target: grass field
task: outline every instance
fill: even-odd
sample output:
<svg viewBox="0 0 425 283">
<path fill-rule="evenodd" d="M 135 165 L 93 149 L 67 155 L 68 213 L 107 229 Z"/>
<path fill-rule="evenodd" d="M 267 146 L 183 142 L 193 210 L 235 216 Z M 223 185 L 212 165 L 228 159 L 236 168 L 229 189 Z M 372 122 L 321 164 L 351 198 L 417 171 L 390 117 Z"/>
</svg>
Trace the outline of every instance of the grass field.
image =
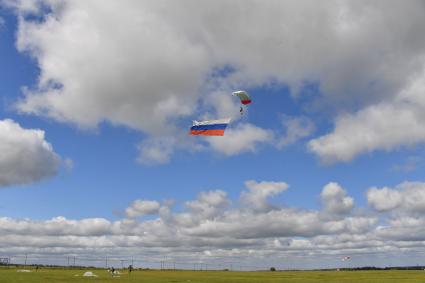
<svg viewBox="0 0 425 283">
<path fill-rule="evenodd" d="M 425 271 L 330 271 L 266 272 L 243 272 L 221 271 L 133 271 L 130 275 L 126 272 L 117 277 L 112 277 L 104 270 L 91 270 L 99 277 L 81 277 L 86 270 L 81 270 L 41 269 L 36 272 L 24 273 L 19 272 L 15 269 L 0 269 L 0 283 L 51 283 L 71 282 L 75 283 L 96 282 L 149 282 L 153 283 L 160 282 L 213 283 L 219 282 L 238 283 L 282 282 L 289 283 L 304 283 L 323 282 L 330 283 L 334 282 L 355 283 L 384 283 L 425 282 Z"/>
</svg>

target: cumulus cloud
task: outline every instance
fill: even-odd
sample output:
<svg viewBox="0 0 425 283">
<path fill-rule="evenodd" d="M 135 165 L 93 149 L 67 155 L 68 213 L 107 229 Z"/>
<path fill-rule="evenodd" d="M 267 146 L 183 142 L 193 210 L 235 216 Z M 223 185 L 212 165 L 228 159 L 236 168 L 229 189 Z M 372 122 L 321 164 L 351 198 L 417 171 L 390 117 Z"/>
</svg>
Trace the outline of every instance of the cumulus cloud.
<svg viewBox="0 0 425 283">
<path fill-rule="evenodd" d="M 272 143 L 273 141 L 274 135 L 272 131 L 261 128 L 251 124 L 240 124 L 234 128 L 228 129 L 227 128 L 225 136 L 221 137 L 208 137 L 206 140 L 210 145 L 212 149 L 225 155 L 229 156 L 239 154 L 245 152 L 255 152 L 259 144 L 266 143 Z"/>
<path fill-rule="evenodd" d="M 315 127 L 312 121 L 306 117 L 288 117 L 283 120 L 283 125 L 287 133 L 282 137 L 280 139 L 277 143 L 277 147 L 280 148 L 292 144 L 301 139 L 309 136 L 314 132 Z"/>
<path fill-rule="evenodd" d="M 231 203 L 229 199 L 227 199 L 227 193 L 221 190 L 217 190 L 215 191 L 201 192 L 198 196 L 197 200 L 186 202 L 186 206 L 192 211 L 194 216 L 198 216 L 204 219 L 208 219 L 216 216 L 220 214 L 223 210 L 227 206 Z"/>
<path fill-rule="evenodd" d="M 390 241 L 394 245 L 403 249 L 407 249 L 412 248 L 421 249 L 425 242 L 425 229 L 423 228 L 425 223 L 424 213 L 425 209 L 425 184 L 421 182 L 404 182 L 392 188 L 387 187 L 379 188 L 372 188 L 368 190 L 367 195 L 368 202 L 371 207 L 378 212 L 380 212 L 383 219 L 383 225 L 377 228 L 375 232 L 376 239 L 387 242 Z"/>
<path fill-rule="evenodd" d="M 1 2 L 0 0 L 0 5 L 4 5 L 4 6 L 18 10 L 23 13 L 34 13 L 39 11 L 40 7 L 40 1 L 32 0 L 2 0 Z M 53 3 L 53 0 L 49 2 Z"/>
<path fill-rule="evenodd" d="M 240 120 L 241 116 L 239 110 L 240 105 L 240 101 L 235 97 L 231 95 L 232 91 L 231 89 L 222 90 L 215 90 L 210 92 L 203 97 L 203 104 L 206 108 L 211 107 L 212 109 L 208 112 L 206 112 L 202 118 L 209 119 L 212 117 L 226 117 L 231 118 L 233 122 Z M 209 113 L 214 112 L 216 113 Z"/>
<path fill-rule="evenodd" d="M 266 250 L 274 251 L 278 242 L 278 249 L 298 250 L 301 254 L 305 251 L 297 240 L 290 237 L 305 237 L 310 253 L 313 247 L 321 249 L 312 242 L 315 237 L 337 235 L 342 233 L 357 234 L 370 231 L 376 221 L 373 217 L 368 217 L 351 215 L 340 219 L 324 219 L 319 211 L 291 208 L 284 208 L 277 204 L 273 206 L 267 203 L 267 199 L 286 190 L 288 186 L 285 182 L 259 182 L 250 180 L 244 183 L 249 190 L 241 193 L 240 200 L 242 207 L 232 206 L 225 191 L 217 190 L 200 192 L 195 200 L 186 201 L 183 210 L 172 211 L 171 207 L 161 206 L 158 201 L 136 200 L 126 210 L 127 218 L 112 222 L 102 218 L 92 218 L 77 220 L 71 220 L 60 216 L 50 220 L 38 221 L 27 219 L 19 220 L 8 218 L 0 218 L 0 231 L 2 238 L 0 245 L 0 252 L 32 251 L 36 250 L 42 253 L 71 253 L 82 254 L 99 251 L 113 253 L 149 251 L 156 252 L 173 251 L 172 254 L 184 253 L 186 258 L 208 250 L 212 253 L 230 253 L 238 250 L 241 255 L 248 251 L 253 256 Z M 136 217 L 153 213 L 158 214 L 158 218 L 153 219 L 135 220 Z"/>
<path fill-rule="evenodd" d="M 333 214 L 331 215 L 348 214 L 352 210 L 354 206 L 354 201 L 352 197 L 347 196 L 346 192 L 339 184 L 334 182 L 329 182 L 323 189 L 320 196 L 325 210 L 328 213 Z"/>
<path fill-rule="evenodd" d="M 93 6 L 84 1 L 59 1 L 63 3 L 40 23 L 21 20 L 17 45 L 20 50 L 29 50 L 37 59 L 41 70 L 38 87 L 33 90 L 27 90 L 25 98 L 17 106 L 23 112 L 39 114 L 43 113 L 60 121 L 72 122 L 84 127 L 94 127 L 104 120 L 152 133 L 159 133 L 173 130 L 167 127 L 167 121 L 180 116 L 189 114 L 196 99 L 199 82 L 204 74 L 206 65 L 204 52 L 171 26 L 161 20 L 156 12 L 150 8 L 128 2 L 119 5 L 109 2 L 101 7 Z M 108 15 L 113 11 L 118 12 L 116 19 L 111 21 Z M 43 3 L 49 6 L 53 4 Z"/>
<path fill-rule="evenodd" d="M 284 182 L 258 182 L 251 180 L 245 182 L 245 186 L 249 189 L 246 191 L 242 192 L 241 197 L 242 202 L 248 207 L 257 211 L 268 211 L 274 207 L 268 203 L 268 198 L 276 195 L 286 190 L 289 186 Z"/>
<path fill-rule="evenodd" d="M 51 144 L 46 141 L 44 135 L 44 131 L 37 129 L 24 129 L 17 123 L 10 119 L 0 120 L 0 150 L 2 153 L 0 156 L 0 186 L 6 186 L 31 183 L 50 177 L 56 174 L 59 168 L 61 159 L 54 151 Z"/>
<path fill-rule="evenodd" d="M 92 218 L 75 220 L 58 217 L 48 220 L 0 218 L 0 233 L 2 237 L 0 244 L 0 253 L 19 256 L 27 253 L 48 256 L 71 255 L 79 257 L 102 258 L 100 265 L 104 263 L 105 254 L 124 257 L 145 255 L 149 262 L 163 260 L 163 254 L 182 262 L 197 262 L 207 255 L 210 262 L 216 258 L 220 264 L 224 258 L 242 263 L 251 260 L 258 263 L 280 258 L 283 253 L 287 260 L 304 259 L 308 257 L 313 267 L 321 266 L 323 262 L 333 265 L 337 259 L 348 254 L 362 261 L 354 264 L 363 265 L 365 255 L 369 260 L 374 256 L 387 258 L 393 253 L 397 253 L 397 258 L 403 258 L 401 262 L 410 262 L 408 257 L 425 250 L 425 236 L 424 199 L 421 195 L 425 184 L 411 182 L 401 183 L 393 189 L 387 188 L 375 189 L 373 198 L 367 195 L 370 204 L 382 212 L 390 211 L 388 207 L 378 205 L 378 201 L 383 203 L 386 196 L 391 204 L 393 197 L 388 195 L 388 191 L 397 191 L 402 195 L 400 204 L 393 205 L 392 213 L 375 214 L 361 209 L 354 209 L 354 202 L 338 183 L 329 183 L 323 189 L 320 195 L 324 206 L 317 210 L 305 209 L 277 204 L 259 207 L 254 200 L 254 196 L 261 203 L 266 203 L 267 198 L 277 195 L 288 188 L 285 182 L 246 181 L 247 190 L 242 192 L 239 201 L 231 202 L 224 190 L 214 190 L 202 192 L 193 200 L 187 200 L 181 208 L 174 210 L 169 206 L 160 206 L 158 202 L 141 200 L 134 202 L 130 207 L 135 208 L 141 214 L 158 213 L 158 217 L 147 219 L 128 218 L 112 221 L 101 218 Z M 339 217 L 323 217 L 332 213 Z M 380 193 L 385 195 L 380 198 L 375 196 Z M 304 262 L 299 266 L 307 266 Z"/>
<path fill-rule="evenodd" d="M 50 220 L 42 221 L 36 221 L 27 219 L 23 220 L 18 220 L 2 217 L 0 220 L 1 225 L 0 230 L 4 234 L 8 234 L 12 232 L 15 234 L 23 235 L 32 234 L 30 235 L 70 236 L 74 235 L 81 236 L 95 236 L 108 234 L 110 233 L 111 223 L 105 219 L 99 218 L 93 218 L 78 220 L 69 220 L 63 217 L 56 217 Z"/>
<path fill-rule="evenodd" d="M 160 208 L 160 203 L 156 201 L 144 200 L 136 200 L 129 206 L 131 207 L 126 208 L 125 212 L 127 217 L 130 218 L 134 218 L 146 215 L 158 213 Z"/>
<path fill-rule="evenodd" d="M 170 160 L 173 150 L 175 142 L 175 139 L 170 137 L 160 137 L 158 138 L 152 138 L 143 140 L 138 146 L 139 154 L 137 161 L 143 164 L 149 165 L 162 164 L 166 163 Z"/>
<path fill-rule="evenodd" d="M 369 204 L 376 210 L 381 212 L 393 210 L 395 208 L 401 205 L 402 201 L 402 194 L 398 191 L 393 190 L 388 188 L 370 188 L 367 193 L 367 199 Z"/>
<path fill-rule="evenodd" d="M 36 59 L 41 71 L 37 86 L 29 86 L 16 106 L 20 111 L 49 117 L 59 121 L 72 123 L 82 127 L 94 127 L 104 121 L 137 129 L 151 136 L 171 136 L 181 127 L 179 120 L 198 114 L 196 108 L 202 106 L 201 114 L 213 106 L 217 113 L 231 113 L 228 104 L 208 102 L 204 94 L 223 90 L 261 86 L 273 82 L 288 85 L 296 94 L 306 82 L 318 83 L 321 95 L 316 104 L 350 112 L 355 107 L 365 107 L 355 113 L 337 117 L 334 132 L 312 141 L 310 149 L 326 161 L 346 161 L 363 152 L 379 149 L 391 150 L 401 145 L 423 143 L 423 129 L 416 122 L 418 117 L 410 106 L 400 107 L 399 102 L 382 103 L 389 100 L 397 100 L 402 90 L 407 88 L 413 75 L 422 68 L 425 43 L 422 33 L 425 22 L 422 12 L 424 3 L 417 1 L 401 4 L 397 1 L 377 1 L 366 3 L 331 1 L 326 3 L 307 0 L 296 2 L 272 1 L 266 5 L 258 1 L 215 1 L 208 4 L 187 0 L 184 5 L 180 3 L 133 1 L 104 1 L 101 5 L 91 1 L 49 0 L 3 1 L 20 15 L 17 43 L 19 51 L 28 52 Z M 397 130 L 389 130 L 379 118 L 394 115 L 402 117 L 396 124 Z M 160 163 L 168 159 L 175 147 L 170 146 L 165 155 L 159 156 L 148 149 L 141 154 L 156 156 Z M 296 135 L 288 125 L 288 136 L 281 141 L 281 146 L 305 135 Z M 35 14 L 39 20 L 35 21 L 27 14 Z M 358 143 L 365 138 L 367 142 L 363 145 Z"/>
<path fill-rule="evenodd" d="M 340 161 L 349 161 L 359 154 L 366 152 L 371 152 L 380 149 L 388 151 L 403 146 L 410 146 L 425 142 L 425 127 L 422 121 L 424 117 L 425 101 L 423 93 L 425 92 L 425 68 L 424 72 L 414 78 L 405 89 L 402 90 L 394 99 L 370 106 L 363 109 L 354 114 L 347 114 L 337 118 L 335 128 L 333 132 L 324 136 L 320 137 L 309 142 L 309 146 L 310 150 L 319 156 L 324 162 L 329 163 Z"/>
<path fill-rule="evenodd" d="M 372 208 L 380 212 L 395 211 L 402 212 L 415 215 L 416 214 L 425 212 L 425 184 L 420 182 L 405 182 L 392 189 L 387 187 L 381 188 L 372 188 L 367 191 L 367 199 Z"/>
</svg>

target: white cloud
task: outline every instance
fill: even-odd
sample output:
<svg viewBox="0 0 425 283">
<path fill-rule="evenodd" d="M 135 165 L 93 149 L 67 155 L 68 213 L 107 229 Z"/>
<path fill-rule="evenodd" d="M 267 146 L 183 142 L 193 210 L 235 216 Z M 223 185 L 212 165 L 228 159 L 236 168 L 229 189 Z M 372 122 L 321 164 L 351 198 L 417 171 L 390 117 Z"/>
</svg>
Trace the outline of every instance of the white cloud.
<svg viewBox="0 0 425 283">
<path fill-rule="evenodd" d="M 253 153 L 258 151 L 261 146 L 270 145 L 275 146 L 279 149 L 283 147 L 296 142 L 301 139 L 310 135 L 314 129 L 313 123 L 307 117 L 293 117 L 287 118 L 283 121 L 283 127 L 286 129 L 284 135 L 277 130 L 266 129 L 247 123 L 231 123 L 226 130 L 225 135 L 220 137 L 207 137 L 203 140 L 206 141 L 210 148 L 217 152 L 221 153 L 227 156 L 231 156 L 249 152 Z M 222 97 L 218 99 L 214 99 L 215 103 L 222 104 L 227 104 L 222 102 L 230 99 L 225 95 L 221 96 L 221 92 L 220 94 L 215 94 L 212 96 Z M 235 112 L 232 114 L 236 116 L 235 120 L 239 119 L 240 114 Z M 238 108 L 228 109 L 227 114 L 231 115 L 231 112 Z M 160 151 L 165 153 L 168 151 Z"/>
<path fill-rule="evenodd" d="M 60 162 L 60 158 L 53 150 L 51 144 L 46 141 L 44 135 L 44 131 L 37 129 L 24 129 L 17 123 L 9 119 L 4 120 L 0 120 L 0 150 L 2 153 L 0 156 L 0 186 L 6 186 L 36 182 L 52 176 L 56 174 L 59 168 Z"/>
<path fill-rule="evenodd" d="M 315 128 L 313 122 L 309 119 L 305 117 L 286 117 L 283 121 L 283 125 L 286 130 L 286 134 L 282 137 L 280 139 L 277 143 L 278 149 L 283 147 L 294 143 L 303 138 L 310 136 L 313 132 Z"/>
<path fill-rule="evenodd" d="M 227 198 L 227 193 L 221 190 L 217 190 L 215 191 L 201 192 L 198 196 L 197 200 L 186 202 L 186 206 L 193 212 L 193 217 L 201 217 L 201 219 L 209 219 L 218 215 L 231 203 Z"/>
<path fill-rule="evenodd" d="M 271 210 L 274 207 L 268 203 L 268 198 L 276 195 L 286 190 L 289 186 L 284 182 L 258 182 L 251 180 L 245 182 L 245 186 L 249 189 L 247 192 L 242 192 L 241 197 L 241 201 L 249 208 L 262 212 Z"/>
<path fill-rule="evenodd" d="M 221 237 L 225 236 L 240 239 L 262 239 L 276 237 L 313 237 L 319 235 L 347 233 L 359 233 L 367 231 L 371 228 L 375 221 L 373 218 L 360 217 L 352 218 L 349 217 L 338 221 L 331 221 L 323 220 L 318 212 L 292 209 L 275 209 L 265 212 L 233 211 L 222 218 L 214 221 L 208 220 L 200 223 L 200 225 L 188 228 L 190 235 L 201 237 Z"/>
<path fill-rule="evenodd" d="M 18 107 L 23 112 L 47 115 L 60 121 L 72 122 L 84 127 L 94 127 L 102 121 L 107 120 L 114 124 L 124 125 L 150 133 L 161 133 L 173 130 L 173 125 L 166 122 L 175 118 L 190 114 L 195 103 L 200 82 L 209 66 L 204 50 L 180 31 L 163 20 L 155 9 L 159 7 L 134 2 L 116 3 L 112 1 L 106 2 L 100 6 L 86 1 L 64 1 L 62 8 L 55 11 L 41 23 L 21 20 L 17 46 L 21 50 L 30 50 L 37 59 L 41 70 L 38 88 L 33 90 L 27 90 L 25 99 L 19 102 Z M 108 16 L 113 12 L 117 16 L 112 18 Z"/>
<path fill-rule="evenodd" d="M 381 104 L 398 96 L 401 90 L 407 87 L 412 76 L 422 67 L 425 47 L 425 40 L 422 35 L 425 24 L 421 0 L 401 4 L 397 1 L 376 1 L 368 3 L 330 1 L 326 3 L 306 0 L 296 2 L 272 1 L 266 5 L 257 1 L 215 1 L 208 4 L 187 0 L 184 5 L 180 3 L 133 1 L 104 1 L 100 4 L 94 1 L 72 0 L 40 0 L 11 2 L 2 0 L 21 14 L 42 12 L 41 3 L 53 9 L 43 22 L 34 22 L 25 17 L 20 17 L 17 47 L 22 51 L 29 51 L 36 59 L 41 70 L 38 85 L 27 90 L 17 106 L 20 111 L 50 117 L 59 121 L 74 123 L 82 127 L 94 127 L 104 121 L 137 129 L 151 136 L 173 136 L 180 126 L 181 119 L 207 112 L 214 106 L 216 113 L 232 113 L 229 104 L 213 103 L 203 100 L 208 93 L 260 86 L 271 82 L 284 83 L 295 91 L 301 89 L 304 82 L 317 83 L 322 95 L 316 105 L 349 112 L 354 107 L 366 107 L 354 114 L 338 116 L 334 132 L 310 143 L 311 149 L 326 161 L 350 160 L 357 154 L 378 149 L 393 149 L 409 140 L 408 144 L 423 143 L 422 126 L 413 123 L 419 119 L 410 106 L 399 108 L 400 104 Z M 378 118 L 390 115 L 403 115 L 395 125 L 398 130 L 390 130 Z M 169 158 L 176 145 L 169 147 L 169 153 L 157 158 L 160 163 Z M 289 134 L 280 146 L 301 136 Z M 414 131 L 409 132 L 404 126 L 413 124 Z M 368 140 L 365 145 L 358 142 L 364 139 Z"/>
<path fill-rule="evenodd" d="M 175 142 L 175 139 L 170 137 L 160 137 L 158 138 L 152 138 L 143 140 L 138 146 L 139 154 L 138 158 L 138 162 L 148 165 L 162 164 L 166 163 L 170 160 L 173 150 Z"/>
<path fill-rule="evenodd" d="M 212 149 L 225 155 L 229 156 L 238 154 L 246 152 L 255 152 L 259 144 L 264 143 L 272 143 L 273 141 L 274 135 L 272 131 L 260 128 L 251 124 L 240 124 L 232 128 L 228 128 L 225 133 L 224 137 L 209 137 L 205 139 L 210 145 Z"/>
<path fill-rule="evenodd" d="M 160 207 L 160 203 L 156 201 L 144 200 L 137 200 L 132 203 L 130 207 L 126 208 L 125 212 L 127 217 L 130 218 L 134 218 L 146 215 L 159 213 Z"/>
<path fill-rule="evenodd" d="M 56 256 L 76 255 L 77 257 L 104 258 L 106 254 L 127 257 L 143 254 L 149 262 L 163 260 L 163 255 L 182 262 L 196 262 L 205 255 L 221 262 L 223 258 L 241 263 L 252 261 L 262 263 L 270 259 L 281 259 L 282 255 L 288 260 L 303 259 L 300 266 L 306 266 L 305 257 L 308 257 L 311 267 L 321 266 L 325 262 L 331 265 L 347 254 L 360 261 L 354 265 L 363 265 L 365 258 L 369 260 L 374 256 L 386 258 L 395 253 L 406 262 L 414 253 L 425 251 L 425 229 L 423 183 L 403 183 L 390 190 L 399 192 L 402 196 L 402 201 L 390 211 L 395 213 L 374 214 L 361 209 L 355 209 L 344 189 L 336 183 L 328 183 L 322 191 L 323 208 L 319 210 L 310 210 L 288 206 L 283 207 L 277 203 L 271 208 L 266 199 L 278 194 L 288 188 L 285 182 L 267 182 L 247 181 L 246 186 L 250 189 L 241 193 L 240 203 L 231 204 L 225 191 L 219 190 L 201 192 L 196 199 L 184 202 L 185 205 L 176 210 L 166 206 L 160 206 L 158 202 L 150 201 L 152 205 L 131 205 L 140 208 L 139 213 L 159 213 L 156 219 L 120 219 L 112 222 L 102 218 L 93 218 L 74 220 L 58 217 L 48 220 L 13 219 L 4 217 L 0 218 L 0 233 L 2 237 L 0 244 L 0 253 L 12 255 L 33 255 Z M 370 198 L 369 204 L 374 205 L 378 204 L 376 198 Z M 331 213 L 338 214 L 338 217 L 324 217 Z M 385 195 L 378 201 L 384 203 Z M 394 263 L 390 262 L 380 262 L 384 265 Z M 149 202 L 140 200 L 140 204 Z M 389 211 L 387 207 L 380 208 Z M 392 202 L 391 195 L 388 200 Z"/>
<path fill-rule="evenodd" d="M 412 215 L 422 214 L 425 210 L 425 183 L 417 182 L 406 182 L 397 186 L 393 189 L 385 187 L 380 189 L 378 188 L 372 188 L 367 191 L 367 195 L 368 203 L 376 210 L 380 212 L 395 211 L 405 214 Z"/>
<path fill-rule="evenodd" d="M 382 213 L 381 216 L 383 224 L 374 231 L 374 236 L 381 241 L 386 243 L 387 246 L 394 246 L 403 249 L 422 249 L 425 242 L 425 220 L 424 216 L 425 206 L 425 183 L 421 182 L 404 182 L 392 188 L 387 187 L 379 188 L 372 188 L 367 191 L 367 199 L 370 206 L 375 210 Z"/>
<path fill-rule="evenodd" d="M 240 105 L 240 101 L 236 97 L 232 96 L 232 89 L 227 89 L 225 90 L 216 90 L 211 92 L 204 96 L 203 101 L 205 108 L 212 107 L 216 113 L 212 113 L 206 112 L 202 118 L 208 119 L 218 117 L 227 117 L 232 119 L 232 123 L 242 118 L 241 117 L 239 110 Z"/>
<path fill-rule="evenodd" d="M 425 221 L 423 217 L 399 216 L 387 221 L 389 225 L 385 226 L 380 229 L 376 231 L 377 237 L 386 240 L 391 240 L 396 242 L 398 246 L 403 247 L 415 247 L 419 248 L 423 246 L 425 235 L 425 231 L 424 227 Z"/>
<path fill-rule="evenodd" d="M 284 237 L 316 237 L 322 235 L 335 235 L 341 233 L 357 234 L 370 230 L 375 221 L 373 217 L 348 216 L 342 219 L 332 220 L 322 218 L 319 211 L 313 211 L 291 208 L 283 208 L 276 204 L 271 211 L 266 199 L 287 189 L 288 184 L 281 182 L 265 182 L 247 181 L 246 185 L 249 191 L 241 194 L 242 208 L 232 207 L 226 193 L 220 190 L 201 192 L 194 201 L 186 201 L 184 211 L 171 211 L 169 207 L 161 207 L 157 201 L 136 200 L 126 211 L 128 217 L 134 218 L 146 214 L 159 213 L 159 218 L 148 220 L 138 220 L 127 218 L 113 222 L 100 218 L 93 218 L 78 220 L 70 220 L 63 217 L 57 217 L 47 221 L 19 220 L 0 218 L 0 231 L 3 237 L 0 246 L 0 252 L 11 251 L 19 248 L 21 252 L 27 249 L 38 250 L 42 253 L 49 253 L 54 249 L 59 249 L 59 253 L 89 253 L 93 249 L 99 248 L 106 252 L 120 252 L 130 249 L 135 252 L 141 249 L 157 251 L 173 251 L 177 253 L 185 251 L 189 254 L 204 252 L 206 248 L 213 250 L 221 249 L 229 251 L 240 249 L 256 254 L 255 250 L 267 249 L 271 238 L 275 249 L 276 238 L 281 243 L 288 243 L 292 240 Z M 285 249 L 289 244 L 281 244 L 279 249 Z"/>
<path fill-rule="evenodd" d="M 10 8 L 16 9 L 24 13 L 34 13 L 39 11 L 41 2 L 37 0 L 0 0 L 0 5 L 3 5 Z M 53 1 L 49 1 L 52 2 L 53 4 Z"/>
<path fill-rule="evenodd" d="M 425 71 L 419 75 L 416 75 L 410 84 L 397 95 L 394 99 L 364 108 L 356 113 L 344 115 L 337 118 L 334 132 L 308 142 L 310 150 L 319 156 L 324 162 L 329 163 L 340 161 L 349 161 L 359 154 L 366 152 L 371 152 L 379 149 L 389 151 L 404 146 L 410 146 L 425 142 L 425 126 L 422 122 L 425 112 L 425 101 L 423 93 L 425 92 Z"/>
<path fill-rule="evenodd" d="M 337 183 L 333 182 L 329 182 L 323 189 L 321 193 L 321 197 L 324 208 L 326 212 L 333 215 L 346 214 L 350 213 L 354 206 L 354 199 L 346 195 L 346 191 Z"/>
<path fill-rule="evenodd" d="M 69 236 L 73 235 L 80 236 L 95 236 L 108 234 L 110 233 L 111 223 L 105 219 L 99 218 L 93 218 L 78 220 L 69 220 L 60 216 L 61 217 L 56 217 L 50 220 L 42 221 L 36 221 L 27 219 L 23 220 L 16 220 L 4 217 L 0 218 L 0 230 L 3 235 L 9 234 L 30 235 Z"/>
<path fill-rule="evenodd" d="M 393 210 L 394 209 L 401 205 L 403 197 L 401 193 L 397 191 L 387 188 L 372 188 L 367 191 L 367 199 L 369 204 L 376 210 L 381 212 Z"/>
</svg>

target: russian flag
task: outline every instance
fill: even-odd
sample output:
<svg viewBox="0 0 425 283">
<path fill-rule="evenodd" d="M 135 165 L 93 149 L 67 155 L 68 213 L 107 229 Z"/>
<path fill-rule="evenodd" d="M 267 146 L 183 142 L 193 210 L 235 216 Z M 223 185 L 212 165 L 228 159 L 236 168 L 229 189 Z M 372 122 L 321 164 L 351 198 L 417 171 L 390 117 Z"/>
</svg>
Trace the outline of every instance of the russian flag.
<svg viewBox="0 0 425 283">
<path fill-rule="evenodd" d="M 229 118 L 227 119 L 214 120 L 200 121 L 193 121 L 193 125 L 190 130 L 190 135 L 196 135 L 217 136 L 223 136 L 225 130 L 231 119 Z"/>
</svg>

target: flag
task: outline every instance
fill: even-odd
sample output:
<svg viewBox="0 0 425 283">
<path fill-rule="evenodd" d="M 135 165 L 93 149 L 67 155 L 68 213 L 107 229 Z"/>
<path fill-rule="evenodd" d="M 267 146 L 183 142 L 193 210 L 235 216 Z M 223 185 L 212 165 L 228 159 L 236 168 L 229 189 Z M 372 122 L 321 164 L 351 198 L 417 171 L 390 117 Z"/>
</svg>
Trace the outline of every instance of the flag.
<svg viewBox="0 0 425 283">
<path fill-rule="evenodd" d="M 193 125 L 190 130 L 190 135 L 196 135 L 217 136 L 223 136 L 225 130 L 231 119 L 229 118 L 227 119 L 214 120 L 198 121 L 193 121 Z"/>
</svg>

